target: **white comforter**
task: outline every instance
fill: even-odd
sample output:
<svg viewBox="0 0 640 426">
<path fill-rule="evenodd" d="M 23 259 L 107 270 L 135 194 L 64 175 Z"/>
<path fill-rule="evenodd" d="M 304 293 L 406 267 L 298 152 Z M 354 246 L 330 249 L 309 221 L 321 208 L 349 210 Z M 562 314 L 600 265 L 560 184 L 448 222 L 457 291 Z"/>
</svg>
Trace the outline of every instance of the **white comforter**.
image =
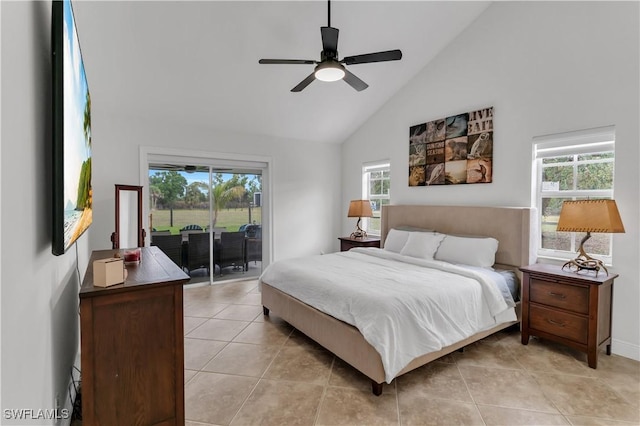
<svg viewBox="0 0 640 426">
<path fill-rule="evenodd" d="M 510 308 L 496 285 L 488 274 L 435 260 L 422 260 L 374 248 L 357 248 L 350 251 L 278 261 L 268 266 L 259 279 L 325 313 L 356 327 L 364 337 L 380 354 L 388 384 L 412 360 L 421 355 L 438 350 L 502 322 L 516 320 L 515 311 Z"/>
</svg>

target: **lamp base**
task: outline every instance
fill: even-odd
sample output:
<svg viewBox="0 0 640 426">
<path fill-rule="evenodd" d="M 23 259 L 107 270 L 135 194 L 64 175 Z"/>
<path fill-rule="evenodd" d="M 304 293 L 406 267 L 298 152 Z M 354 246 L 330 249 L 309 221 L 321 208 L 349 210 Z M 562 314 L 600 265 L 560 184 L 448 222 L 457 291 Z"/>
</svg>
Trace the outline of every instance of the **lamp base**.
<svg viewBox="0 0 640 426">
<path fill-rule="evenodd" d="M 352 233 L 351 232 L 350 238 L 357 239 L 363 239 L 367 238 L 367 233 L 363 230 L 357 230 Z"/>
<path fill-rule="evenodd" d="M 361 219 L 360 217 L 357 222 L 357 226 L 355 231 L 350 235 L 350 238 L 357 239 L 362 239 L 367 238 L 367 233 L 360 227 Z"/>
<path fill-rule="evenodd" d="M 601 260 L 594 258 L 588 255 L 584 250 L 583 246 L 586 240 L 590 239 L 590 232 L 587 232 L 587 235 L 582 239 L 579 250 L 579 256 L 576 258 L 565 263 L 562 267 L 563 270 L 566 266 L 570 270 L 578 273 L 584 270 L 587 271 L 595 271 L 596 277 L 601 268 L 608 276 L 608 271 L 604 264 Z"/>
<path fill-rule="evenodd" d="M 602 268 L 608 276 L 608 271 L 601 260 L 592 258 L 582 258 L 581 256 L 565 263 L 562 267 L 563 270 L 566 266 L 570 270 L 578 273 L 582 271 L 595 271 L 596 277 Z"/>
</svg>

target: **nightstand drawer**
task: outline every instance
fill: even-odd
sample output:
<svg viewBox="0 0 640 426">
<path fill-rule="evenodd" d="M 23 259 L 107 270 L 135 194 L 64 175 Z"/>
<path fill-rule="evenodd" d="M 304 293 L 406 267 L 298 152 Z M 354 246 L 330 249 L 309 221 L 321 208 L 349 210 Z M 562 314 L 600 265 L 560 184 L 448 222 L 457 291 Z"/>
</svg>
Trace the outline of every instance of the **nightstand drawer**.
<svg viewBox="0 0 640 426">
<path fill-rule="evenodd" d="M 531 304 L 529 316 L 529 324 L 531 328 L 558 336 L 563 337 L 582 344 L 587 344 L 588 328 L 588 318 L 549 309 Z"/>
<path fill-rule="evenodd" d="M 579 313 L 588 314 L 589 308 L 589 289 L 585 287 L 559 284 L 554 282 L 540 280 L 533 278 L 530 281 L 530 301 L 537 303 L 560 308 Z"/>
<path fill-rule="evenodd" d="M 571 271 L 566 271 L 557 265 L 543 264 L 535 264 L 519 268 L 523 273 L 521 343 L 527 345 L 532 335 L 559 342 L 578 350 L 586 352 L 589 367 L 596 369 L 599 349 L 605 345 L 607 355 L 611 355 L 611 328 L 613 283 L 618 274 L 578 274 Z"/>
</svg>

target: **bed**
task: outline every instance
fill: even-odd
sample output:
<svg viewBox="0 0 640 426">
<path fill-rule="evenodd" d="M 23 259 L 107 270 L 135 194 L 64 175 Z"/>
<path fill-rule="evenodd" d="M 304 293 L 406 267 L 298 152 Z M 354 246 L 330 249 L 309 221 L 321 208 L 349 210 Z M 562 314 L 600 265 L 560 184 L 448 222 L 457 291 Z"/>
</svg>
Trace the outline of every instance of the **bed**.
<svg viewBox="0 0 640 426">
<path fill-rule="evenodd" d="M 415 356 L 409 353 L 409 360 L 404 350 L 399 352 L 405 354 L 405 359 L 389 361 L 388 354 L 380 350 L 376 342 L 369 343 L 363 334 L 367 334 L 367 328 L 358 328 L 327 313 L 332 310 L 315 308 L 271 284 L 270 280 L 275 283 L 277 277 L 269 267 L 260 279 L 264 315 L 274 313 L 371 379 L 373 394 L 380 395 L 384 383 L 469 344 L 515 324 L 519 321 L 519 304 L 513 308 L 514 316 L 502 315 L 499 323 L 484 328 L 480 331 L 453 341 L 440 348 Z M 534 262 L 531 236 L 532 208 L 455 206 L 397 205 L 393 206 L 383 206 L 381 237 L 384 246 L 388 234 L 397 235 L 397 229 L 431 229 L 443 234 L 463 236 L 479 236 L 495 238 L 499 243 L 495 256 L 494 268 L 515 271 L 520 266 Z M 373 262 L 385 264 L 388 250 L 368 248 L 334 255 L 337 269 L 349 257 L 361 261 L 371 255 L 384 257 Z M 303 289 L 305 284 L 321 278 L 303 275 L 303 268 L 299 268 L 299 275 L 295 275 L 295 285 Z M 458 266 L 435 265 L 446 273 Z M 331 281 L 331 285 L 339 285 L 339 279 Z M 329 262 L 330 256 L 325 256 L 320 260 Z M 414 336 L 411 341 L 421 341 Z M 372 250 L 379 253 L 365 253 Z M 407 270 L 416 268 L 410 265 Z M 301 258 L 298 263 L 305 264 Z M 391 237 L 387 242 L 391 245 Z M 475 277 L 478 282 L 483 281 Z"/>
</svg>

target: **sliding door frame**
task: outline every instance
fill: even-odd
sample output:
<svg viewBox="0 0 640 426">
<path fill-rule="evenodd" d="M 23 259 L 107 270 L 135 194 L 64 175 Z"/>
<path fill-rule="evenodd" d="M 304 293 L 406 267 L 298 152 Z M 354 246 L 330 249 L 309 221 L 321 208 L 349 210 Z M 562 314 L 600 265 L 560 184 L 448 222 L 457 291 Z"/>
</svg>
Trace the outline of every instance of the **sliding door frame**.
<svg viewBox="0 0 640 426">
<path fill-rule="evenodd" d="M 263 248 L 262 265 L 263 271 L 272 261 L 274 252 L 273 247 L 273 198 L 272 181 L 273 159 L 270 157 L 244 154 L 178 149 L 162 147 L 140 146 L 139 167 L 140 172 L 139 183 L 147 193 L 143 197 L 143 225 L 146 229 L 149 225 L 149 214 L 150 210 L 148 193 L 149 185 L 149 165 L 155 163 L 170 163 L 213 167 L 214 168 L 231 168 L 238 169 L 254 170 L 261 170 L 262 180 L 262 194 L 261 203 Z M 147 233 L 145 244 L 150 246 L 150 233 Z"/>
</svg>

